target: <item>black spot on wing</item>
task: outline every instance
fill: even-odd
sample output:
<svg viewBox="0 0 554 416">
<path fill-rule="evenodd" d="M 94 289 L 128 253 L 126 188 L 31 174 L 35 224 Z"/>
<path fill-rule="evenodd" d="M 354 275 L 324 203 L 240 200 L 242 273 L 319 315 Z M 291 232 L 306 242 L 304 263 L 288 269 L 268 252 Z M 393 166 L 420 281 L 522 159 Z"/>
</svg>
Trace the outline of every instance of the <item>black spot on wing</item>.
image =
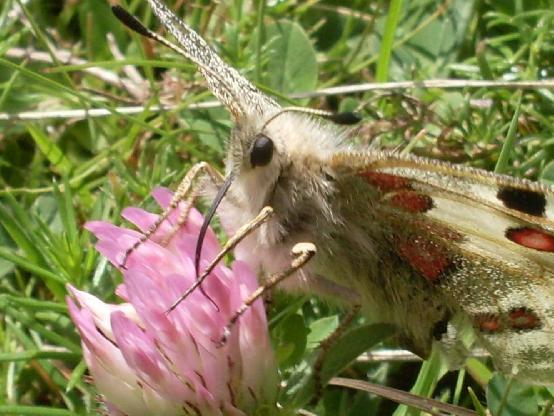
<svg viewBox="0 0 554 416">
<path fill-rule="evenodd" d="M 506 207 L 512 209 L 522 212 L 529 215 L 538 216 L 543 216 L 545 212 L 546 200 L 545 195 L 540 192 L 529 190 L 525 190 L 512 187 L 501 187 L 497 194 L 498 199 L 501 200 Z"/>
</svg>

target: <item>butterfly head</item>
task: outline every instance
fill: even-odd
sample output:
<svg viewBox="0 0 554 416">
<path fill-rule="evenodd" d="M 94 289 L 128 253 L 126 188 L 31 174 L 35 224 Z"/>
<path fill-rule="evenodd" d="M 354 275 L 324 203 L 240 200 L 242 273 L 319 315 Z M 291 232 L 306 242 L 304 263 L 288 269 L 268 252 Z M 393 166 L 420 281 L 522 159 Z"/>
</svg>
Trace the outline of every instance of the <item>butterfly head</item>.
<svg viewBox="0 0 554 416">
<path fill-rule="evenodd" d="M 195 63 L 207 82 L 209 89 L 228 110 L 234 119 L 235 125 L 227 145 L 226 172 L 224 184 L 217 194 L 205 222 L 210 222 L 211 217 L 229 189 L 235 202 L 236 212 L 242 212 L 244 216 L 233 222 L 244 223 L 255 215 L 266 205 L 273 205 L 278 213 L 280 206 L 274 206 L 276 202 L 286 205 L 280 208 L 284 217 L 294 192 L 301 193 L 301 187 L 296 183 L 290 183 L 290 177 L 301 181 L 305 179 L 307 189 L 312 190 L 316 187 L 303 170 L 307 166 L 316 166 L 330 152 L 336 150 L 340 137 L 339 131 L 320 119 L 325 118 L 339 124 L 353 124 L 359 120 L 353 113 L 335 114 L 324 111 L 292 107 L 282 108 L 276 101 L 264 94 L 232 67 L 226 64 L 208 45 L 203 39 L 159 0 L 148 0 L 153 12 L 176 40 L 176 45 L 145 27 L 135 18 L 117 5 L 112 8 L 115 15 L 129 28 L 170 48 Z M 291 166 L 298 170 L 292 175 Z"/>
</svg>

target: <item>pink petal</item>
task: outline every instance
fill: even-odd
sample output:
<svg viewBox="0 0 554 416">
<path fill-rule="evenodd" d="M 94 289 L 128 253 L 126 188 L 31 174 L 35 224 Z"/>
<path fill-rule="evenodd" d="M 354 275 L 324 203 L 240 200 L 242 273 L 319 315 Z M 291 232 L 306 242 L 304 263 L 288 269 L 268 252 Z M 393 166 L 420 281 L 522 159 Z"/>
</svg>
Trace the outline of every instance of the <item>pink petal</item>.
<svg viewBox="0 0 554 416">
<path fill-rule="evenodd" d="M 186 391 L 186 386 L 179 381 L 167 366 L 165 359 L 160 354 L 156 346 L 153 336 L 142 330 L 120 312 L 113 312 L 111 319 L 112 326 L 116 337 L 116 341 L 129 367 L 133 368 L 139 377 L 161 396 L 166 400 L 177 402 L 181 402 L 190 398 L 192 391 Z"/>
<path fill-rule="evenodd" d="M 141 234 L 135 231 L 117 227 L 111 224 L 99 221 L 93 221 L 85 223 L 85 228 L 94 233 L 99 240 L 96 245 L 97 250 L 107 258 L 115 267 L 119 266 L 123 259 L 126 250 L 133 246 L 135 242 L 139 240 Z"/>
<path fill-rule="evenodd" d="M 82 309 L 87 309 L 93 318 L 95 327 L 111 340 L 115 340 L 111 329 L 110 320 L 111 313 L 118 311 L 122 312 L 134 321 L 140 325 L 140 321 L 133 306 L 131 304 L 127 303 L 116 305 L 106 304 L 94 296 L 86 292 L 78 290 L 68 283 L 67 289 L 79 304 Z"/>
<path fill-rule="evenodd" d="M 185 226 L 184 233 L 190 234 L 197 236 L 204 219 L 203 217 L 197 209 L 193 207 L 190 209 Z M 166 188 L 158 187 L 151 193 L 162 209 L 166 209 L 169 205 L 174 194 Z M 217 238 L 211 229 L 209 229 L 206 235 L 207 241 L 211 244 L 219 245 Z M 178 208 L 170 219 L 171 219 L 173 223 L 177 223 L 178 215 L 185 207 L 185 203 L 181 202 Z"/>
<path fill-rule="evenodd" d="M 116 288 L 115 293 L 118 297 L 128 302 L 128 296 L 125 284 L 119 284 Z"/>
<path fill-rule="evenodd" d="M 118 404 L 118 408 L 129 415 L 138 414 L 144 407 L 141 398 L 142 394 L 133 371 L 128 367 L 119 350 L 113 343 L 109 341 L 96 329 L 91 313 L 87 310 L 79 310 L 69 297 L 67 301 L 70 314 L 78 329 L 81 334 L 85 359 L 99 391 L 103 393 L 109 401 Z"/>
<path fill-rule="evenodd" d="M 171 192 L 168 188 L 162 187 L 155 187 L 151 193 L 151 194 L 160 206 L 160 207 L 164 209 L 168 207 L 171 201 L 173 196 L 173 192 Z"/>
<path fill-rule="evenodd" d="M 122 217 L 136 226 L 143 232 L 149 229 L 150 226 L 155 223 L 155 222 L 159 216 L 157 215 L 136 207 L 126 207 L 122 212 Z"/>
</svg>

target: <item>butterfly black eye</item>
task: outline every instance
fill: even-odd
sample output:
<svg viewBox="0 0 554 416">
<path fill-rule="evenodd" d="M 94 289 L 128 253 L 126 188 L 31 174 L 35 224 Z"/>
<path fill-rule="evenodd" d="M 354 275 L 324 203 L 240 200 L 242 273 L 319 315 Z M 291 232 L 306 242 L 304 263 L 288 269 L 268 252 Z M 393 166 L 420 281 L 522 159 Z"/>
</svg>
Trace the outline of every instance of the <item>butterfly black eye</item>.
<svg viewBox="0 0 554 416">
<path fill-rule="evenodd" d="M 272 158 L 274 147 L 273 142 L 270 138 L 263 134 L 256 135 L 256 137 L 251 150 L 250 157 L 250 162 L 253 167 L 262 166 L 269 164 Z"/>
</svg>

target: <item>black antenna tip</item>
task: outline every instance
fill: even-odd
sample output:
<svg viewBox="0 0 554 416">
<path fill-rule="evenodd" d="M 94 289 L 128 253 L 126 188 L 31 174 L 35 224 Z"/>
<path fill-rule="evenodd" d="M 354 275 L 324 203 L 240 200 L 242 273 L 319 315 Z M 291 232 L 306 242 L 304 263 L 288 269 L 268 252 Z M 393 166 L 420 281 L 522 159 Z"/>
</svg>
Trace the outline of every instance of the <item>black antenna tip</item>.
<svg viewBox="0 0 554 416">
<path fill-rule="evenodd" d="M 344 112 L 340 113 L 335 113 L 328 116 L 326 118 L 333 122 L 337 124 L 344 125 L 351 125 L 356 124 L 362 120 L 361 115 L 355 112 Z"/>
<path fill-rule="evenodd" d="M 150 32 L 137 18 L 132 15 L 125 9 L 118 5 L 113 5 L 111 8 L 113 13 L 117 19 L 121 21 L 125 26 L 143 36 L 151 38 L 152 37 Z"/>
</svg>

